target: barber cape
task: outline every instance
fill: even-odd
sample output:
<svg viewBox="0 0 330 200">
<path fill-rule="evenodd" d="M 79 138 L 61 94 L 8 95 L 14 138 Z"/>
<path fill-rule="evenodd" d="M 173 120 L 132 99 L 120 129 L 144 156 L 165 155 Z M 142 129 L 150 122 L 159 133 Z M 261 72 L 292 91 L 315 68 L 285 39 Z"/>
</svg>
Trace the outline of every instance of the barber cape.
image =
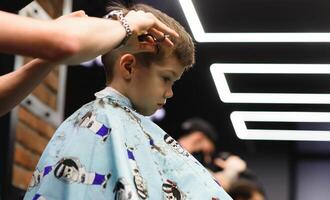
<svg viewBox="0 0 330 200">
<path fill-rule="evenodd" d="M 96 94 L 96 100 L 85 105 L 64 121 L 57 130 L 47 146 L 34 172 L 24 200 L 83 200 L 87 199 L 96 200 L 110 199 L 123 200 L 137 200 L 141 199 L 160 200 L 230 200 L 230 197 L 202 165 L 185 150 L 171 137 L 149 119 L 133 110 L 130 100 L 112 88 L 108 87 Z"/>
</svg>

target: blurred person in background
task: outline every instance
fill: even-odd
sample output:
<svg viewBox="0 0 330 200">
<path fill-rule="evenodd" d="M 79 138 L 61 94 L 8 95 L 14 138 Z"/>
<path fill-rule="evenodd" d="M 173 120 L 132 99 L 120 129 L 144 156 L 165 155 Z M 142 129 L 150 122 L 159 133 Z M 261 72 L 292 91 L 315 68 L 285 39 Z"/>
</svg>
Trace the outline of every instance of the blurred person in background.
<svg viewBox="0 0 330 200">
<path fill-rule="evenodd" d="M 212 156 L 215 152 L 218 139 L 218 136 L 213 126 L 206 121 L 200 118 L 191 118 L 182 123 L 181 128 L 182 132 L 180 137 L 178 140 L 179 144 L 195 157 L 200 163 L 206 167 L 212 163 Z"/>
<path fill-rule="evenodd" d="M 210 123 L 205 120 L 201 118 L 191 118 L 182 123 L 181 127 L 182 133 L 181 137 L 178 140 L 179 144 L 190 153 L 205 167 L 211 172 L 214 177 L 221 185 L 225 190 L 229 189 L 232 183 L 234 183 L 241 173 L 246 170 L 246 162 L 236 155 L 225 152 L 218 154 L 214 159 L 214 157 L 218 142 L 219 142 L 218 135 L 215 129 Z"/>
<path fill-rule="evenodd" d="M 228 191 L 229 195 L 235 200 L 266 200 L 266 195 L 261 185 L 254 181 L 246 179 L 240 179 L 233 183 Z"/>
</svg>

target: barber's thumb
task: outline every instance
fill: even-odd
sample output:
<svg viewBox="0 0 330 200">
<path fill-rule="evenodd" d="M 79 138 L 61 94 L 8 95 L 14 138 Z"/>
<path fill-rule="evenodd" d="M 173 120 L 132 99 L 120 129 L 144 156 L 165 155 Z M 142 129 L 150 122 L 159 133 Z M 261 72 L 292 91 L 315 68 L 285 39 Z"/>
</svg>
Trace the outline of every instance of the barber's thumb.
<svg viewBox="0 0 330 200">
<path fill-rule="evenodd" d="M 73 17 L 85 17 L 88 15 L 84 12 L 86 11 L 80 10 L 78 11 L 76 11 L 69 14 L 68 16 Z"/>
</svg>

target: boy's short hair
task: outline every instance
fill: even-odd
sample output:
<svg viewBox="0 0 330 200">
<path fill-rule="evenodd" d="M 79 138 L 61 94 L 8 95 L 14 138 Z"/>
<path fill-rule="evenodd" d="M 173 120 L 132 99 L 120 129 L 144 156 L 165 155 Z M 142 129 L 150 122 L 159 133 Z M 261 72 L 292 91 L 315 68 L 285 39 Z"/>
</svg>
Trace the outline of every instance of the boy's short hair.
<svg viewBox="0 0 330 200">
<path fill-rule="evenodd" d="M 186 69 L 190 68 L 195 62 L 195 50 L 194 43 L 190 35 L 186 31 L 176 20 L 162 12 L 152 7 L 145 4 L 135 4 L 129 7 L 126 7 L 120 4 L 116 4 L 107 8 L 110 13 L 113 10 L 122 10 L 125 16 L 130 10 L 143 10 L 141 11 L 152 13 L 156 18 L 169 27 L 174 30 L 179 34 L 178 38 L 170 36 L 169 39 L 173 42 L 174 46 L 171 55 L 178 59 L 179 63 Z M 164 60 L 165 54 L 162 46 L 158 45 L 159 50 L 157 54 L 153 53 L 146 52 L 135 54 L 137 61 L 141 63 L 147 67 L 154 63 L 161 62 Z M 120 55 L 120 49 L 115 49 L 102 56 L 102 61 L 104 65 L 107 79 L 107 82 L 111 81 L 113 77 L 113 69 L 116 61 Z"/>
</svg>

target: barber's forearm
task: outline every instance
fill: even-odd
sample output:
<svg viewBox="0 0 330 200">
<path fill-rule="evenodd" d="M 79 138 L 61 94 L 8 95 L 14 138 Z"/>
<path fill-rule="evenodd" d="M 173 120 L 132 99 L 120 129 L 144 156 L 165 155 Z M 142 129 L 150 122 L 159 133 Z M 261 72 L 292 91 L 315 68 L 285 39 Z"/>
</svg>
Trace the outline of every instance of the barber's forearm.
<svg viewBox="0 0 330 200">
<path fill-rule="evenodd" d="M 57 60 L 62 59 L 69 56 L 73 54 L 75 49 L 74 42 L 66 32 L 62 30 L 54 30 L 51 26 L 51 21 L 44 21 L 20 16 L 0 11 L 0 22 L 1 26 L 0 43 L 0 52 L 14 54 L 19 54 L 32 57 L 37 57 L 50 60 Z"/>
<path fill-rule="evenodd" d="M 34 60 L 21 67 L 17 70 L 6 75 L 0 76 L 0 117 L 8 112 L 18 104 L 27 96 L 31 93 L 36 86 L 44 79 L 57 63 L 53 63 L 49 62 L 39 59 L 34 59 Z"/>
<path fill-rule="evenodd" d="M 0 52 L 6 53 L 17 54 L 60 62 L 64 64 L 78 64 L 104 54 L 110 51 L 119 45 L 126 36 L 126 31 L 120 22 L 115 20 L 105 19 L 93 17 L 69 17 L 62 19 L 47 21 L 38 20 L 11 14 L 0 11 L 0 23 L 2 27 L 0 38 Z"/>
<path fill-rule="evenodd" d="M 75 29 L 70 31 L 69 37 L 76 39 L 75 44 L 71 44 L 76 47 L 73 54 L 61 62 L 67 64 L 75 64 L 92 59 L 100 55 L 102 55 L 112 50 L 118 46 L 122 41 L 125 38 L 126 34 L 124 27 L 117 21 L 92 17 L 76 19 L 73 20 L 71 19 L 61 22 L 54 26 L 69 26 L 72 22 L 76 24 Z M 55 20 L 54 23 L 58 23 Z"/>
</svg>

